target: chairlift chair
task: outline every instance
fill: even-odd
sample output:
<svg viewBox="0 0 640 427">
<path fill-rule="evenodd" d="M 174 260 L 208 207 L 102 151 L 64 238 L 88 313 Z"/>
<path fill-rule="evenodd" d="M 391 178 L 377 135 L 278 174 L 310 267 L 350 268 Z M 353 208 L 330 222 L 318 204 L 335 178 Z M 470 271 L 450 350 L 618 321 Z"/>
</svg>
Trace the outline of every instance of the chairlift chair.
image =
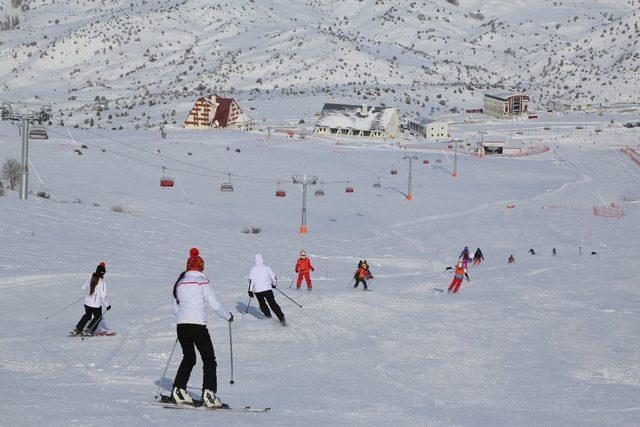
<svg viewBox="0 0 640 427">
<path fill-rule="evenodd" d="M 285 190 L 281 189 L 279 184 L 281 184 L 278 181 L 277 186 L 275 193 L 275 196 L 278 197 L 282 197 L 282 198 L 286 197 L 286 193 Z"/>
<path fill-rule="evenodd" d="M 321 183 L 321 187 L 320 188 L 315 190 L 315 196 L 319 196 L 320 197 L 325 196 L 325 192 L 323 188 L 323 183 Z"/>
<path fill-rule="evenodd" d="M 48 139 L 48 134 L 46 130 L 42 128 L 34 128 L 29 131 L 29 137 L 30 139 L 39 140 L 44 140 Z"/>
<path fill-rule="evenodd" d="M 229 177 L 227 182 L 225 182 L 221 185 L 220 190 L 223 192 L 233 192 L 234 190 L 234 188 L 231 182 L 231 175 L 229 172 L 228 177 Z"/>
<path fill-rule="evenodd" d="M 429 164 L 429 160 L 428 159 L 424 159 L 423 162 L 424 165 L 428 165 Z"/>
<path fill-rule="evenodd" d="M 378 179 L 375 183 L 374 181 L 373 188 L 375 189 L 379 189 L 381 188 L 381 184 L 379 176 Z"/>
<path fill-rule="evenodd" d="M 392 175 L 396 175 L 398 174 L 398 170 L 396 168 L 392 168 L 390 171 L 391 176 Z"/>
<path fill-rule="evenodd" d="M 354 193 L 354 188 L 347 183 L 347 187 L 345 188 L 345 192 L 348 193 Z"/>
<path fill-rule="evenodd" d="M 172 178 L 168 176 L 165 175 L 165 167 L 162 167 L 162 174 L 161 178 L 160 185 L 163 188 L 170 188 L 174 186 L 174 182 Z"/>
</svg>

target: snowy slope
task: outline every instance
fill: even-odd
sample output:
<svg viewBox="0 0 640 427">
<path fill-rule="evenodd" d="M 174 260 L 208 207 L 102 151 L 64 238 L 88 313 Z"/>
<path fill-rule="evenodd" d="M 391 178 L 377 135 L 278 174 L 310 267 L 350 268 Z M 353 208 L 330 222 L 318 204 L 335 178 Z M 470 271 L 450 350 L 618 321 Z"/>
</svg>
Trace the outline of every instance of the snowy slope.
<svg viewBox="0 0 640 427">
<path fill-rule="evenodd" d="M 0 33 L 0 52 L 5 60 L 0 65 L 0 97 L 14 101 L 40 99 L 56 104 L 57 118 L 74 125 L 93 120 L 101 127 L 131 123 L 182 122 L 197 95 L 215 92 L 239 97 L 254 119 L 301 118 L 319 110 L 326 99 L 398 106 L 402 112 L 426 114 L 433 107 L 444 111 L 480 106 L 485 88 L 527 89 L 538 108 L 554 97 L 575 99 L 578 104 L 607 104 L 638 101 L 635 87 L 638 71 L 638 1 L 611 0 L 559 2 L 548 0 L 460 0 L 457 6 L 445 0 L 285 1 L 280 0 L 227 2 L 195 0 L 113 1 L 106 4 L 83 0 L 71 2 L 23 0 L 25 11 L 4 2 L 0 15 L 20 19 L 17 27 Z M 286 114 L 274 114 L 273 99 L 296 103 L 296 108 Z M 95 110 L 99 99 L 109 108 L 98 115 Z"/>
<path fill-rule="evenodd" d="M 640 421 L 637 399 L 640 376 L 637 245 L 638 205 L 625 204 L 625 220 L 596 217 L 591 213 L 601 194 L 607 203 L 640 186 L 640 169 L 614 147 L 618 144 L 637 144 L 633 132 L 606 128 L 595 144 L 585 144 L 586 136 L 564 131 L 576 125 L 555 123 L 546 136 L 558 144 L 557 153 L 521 159 L 460 157 L 459 178 L 451 178 L 445 156 L 437 151 L 415 150 L 430 166 L 415 162 L 413 202 L 405 200 L 407 170 L 400 150 L 391 148 L 338 146 L 318 140 L 263 140 L 256 134 L 225 132 L 173 132 L 161 143 L 151 132 L 72 132 L 83 155 L 77 155 L 68 136 L 53 127 L 50 140 L 31 145 L 31 160 L 51 197 L 20 201 L 13 190 L 0 197 L 0 375 L 3 418 L 20 425 L 116 424 L 261 425 L 637 425 Z M 220 301 L 237 314 L 234 330 L 235 385 L 231 386 L 227 324 L 212 315 L 210 325 L 218 360 L 219 394 L 232 405 L 272 406 L 271 414 L 248 414 L 168 411 L 153 405 L 153 396 L 176 334 L 170 309 L 170 290 L 191 246 L 199 246 Z M 105 260 L 113 307 L 106 322 L 119 336 L 81 341 L 64 337 L 82 313 L 79 304 L 46 321 L 44 317 L 80 297 L 79 287 L 98 262 Z M 243 319 L 247 301 L 245 278 L 258 250 L 281 278 L 279 287 L 303 305 L 302 310 L 277 293 L 290 325 L 286 330 L 262 316 L 253 304 Z M 459 295 L 445 293 L 452 274 L 443 272 L 465 245 L 482 248 L 487 261 L 472 270 Z M 300 173 L 318 174 L 328 195 L 309 199 L 309 235 L 298 235 L 300 190 L 284 181 Z M 288 290 L 294 264 L 300 248 L 307 248 L 316 267 L 314 292 Z M 358 260 L 368 258 L 375 279 L 368 293 L 346 287 Z M 0 158 L 20 155 L 14 128 L 0 125 Z M 159 188 L 160 166 L 166 165 L 185 190 Z M 218 191 L 226 170 L 235 173 L 233 194 Z M 179 362 L 178 353 L 159 385 L 169 388 Z M 200 363 L 194 368 L 189 390 L 197 395 L 201 379 Z M 288 197 L 274 198 L 278 178 Z M 242 234 L 242 228 L 262 227 L 261 234 Z M 346 179 L 357 189 L 351 196 L 344 193 Z M 401 170 L 397 177 L 388 174 L 392 163 Z M 514 254 L 518 263 L 506 265 L 507 255 Z M 532 127 L 525 131 L 532 136 L 544 131 Z M 32 173 L 32 190 L 42 187 Z M 379 175 L 384 188 L 371 188 Z M 120 205 L 127 213 L 112 212 Z M 536 256 L 525 253 L 533 246 Z"/>
</svg>

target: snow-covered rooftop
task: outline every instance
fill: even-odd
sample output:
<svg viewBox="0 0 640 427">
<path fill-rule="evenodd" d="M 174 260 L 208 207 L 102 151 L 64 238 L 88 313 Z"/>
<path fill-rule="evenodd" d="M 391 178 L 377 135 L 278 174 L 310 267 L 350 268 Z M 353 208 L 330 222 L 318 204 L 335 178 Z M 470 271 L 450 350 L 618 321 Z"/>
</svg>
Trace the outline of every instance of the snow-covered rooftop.
<svg viewBox="0 0 640 427">
<path fill-rule="evenodd" d="M 384 107 L 378 106 L 374 107 L 370 107 L 363 105 L 354 105 L 326 103 L 315 126 L 322 127 L 359 130 L 379 131 L 383 131 L 387 129 L 396 109 L 392 107 Z"/>
<path fill-rule="evenodd" d="M 529 95 L 523 92 L 518 92 L 503 90 L 498 90 L 496 91 L 486 92 L 485 95 L 486 96 L 497 99 L 502 100 L 506 100 L 510 97 L 515 96 L 528 96 Z"/>
</svg>

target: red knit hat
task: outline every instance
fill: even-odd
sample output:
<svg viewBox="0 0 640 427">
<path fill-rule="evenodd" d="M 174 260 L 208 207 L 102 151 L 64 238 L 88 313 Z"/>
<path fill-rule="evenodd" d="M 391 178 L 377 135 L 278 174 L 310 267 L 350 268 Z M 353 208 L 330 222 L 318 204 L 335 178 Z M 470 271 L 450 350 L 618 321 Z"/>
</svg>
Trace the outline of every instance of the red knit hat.
<svg viewBox="0 0 640 427">
<path fill-rule="evenodd" d="M 204 263 L 203 259 L 199 256 L 199 252 L 197 248 L 191 248 L 190 252 L 190 256 L 187 263 L 186 267 L 187 271 L 194 270 L 202 272 L 204 269 Z"/>
</svg>

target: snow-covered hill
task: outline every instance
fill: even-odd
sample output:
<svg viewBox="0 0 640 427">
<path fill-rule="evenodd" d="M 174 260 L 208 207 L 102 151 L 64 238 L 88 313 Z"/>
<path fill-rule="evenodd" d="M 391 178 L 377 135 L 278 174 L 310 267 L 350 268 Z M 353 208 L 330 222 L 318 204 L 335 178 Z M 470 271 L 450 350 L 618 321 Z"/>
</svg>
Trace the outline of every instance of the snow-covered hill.
<svg viewBox="0 0 640 427">
<path fill-rule="evenodd" d="M 495 425 L 639 425 L 640 363 L 640 290 L 637 285 L 639 218 L 638 204 L 622 202 L 623 195 L 640 193 L 640 169 L 615 146 L 638 143 L 633 130 L 604 127 L 594 145 L 555 122 L 547 133 L 557 152 L 524 159 L 459 157 L 459 176 L 453 179 L 444 153 L 419 150 L 413 152 L 431 163 L 414 162 L 414 201 L 405 200 L 407 172 L 403 149 L 377 146 L 341 146 L 310 138 L 294 141 L 276 136 L 268 142 L 249 132 L 170 132 L 166 140 L 158 141 L 154 132 L 73 130 L 77 148 L 67 134 L 51 128 L 51 139 L 31 144 L 31 189 L 50 195 L 19 201 L 14 190 L 0 198 L 0 417 L 12 425 L 261 425 L 364 425 L 368 426 Z M 165 410 L 152 401 L 157 387 L 169 388 L 181 357 L 178 349 L 165 376 L 160 378 L 175 338 L 174 318 L 170 312 L 171 288 L 191 246 L 199 247 L 220 302 L 237 314 L 233 327 L 235 385 L 230 385 L 228 325 L 212 314 L 209 325 L 217 354 L 220 396 L 232 405 L 271 406 L 269 415 Z M 118 331 L 118 337 L 81 340 L 64 336 L 82 314 L 80 304 L 45 319 L 81 296 L 80 287 L 99 261 L 106 261 L 112 309 L 106 316 L 107 326 Z M 254 304 L 242 319 L 248 300 L 245 278 L 256 252 L 261 252 L 280 278 L 280 288 L 301 303 L 302 309 L 276 294 L 289 322 L 287 329 L 261 315 Z M 315 173 L 324 184 L 325 197 L 309 197 L 309 235 L 298 234 L 301 191 L 296 186 L 282 181 L 287 198 L 275 198 L 276 180 L 296 173 Z M 471 282 L 465 282 L 459 295 L 446 294 L 452 273 L 444 270 L 466 245 L 482 248 L 486 261 L 470 270 Z M 307 249 L 316 268 L 314 292 L 289 290 L 293 266 L 300 248 Z M 374 277 L 371 293 L 347 287 L 359 259 L 369 259 Z M 19 156 L 19 144 L 13 144 L 15 129 L 0 124 L 0 159 Z M 600 198 L 622 204 L 626 219 L 594 217 L 591 207 L 601 204 Z M 167 190 L 159 187 L 162 164 L 169 167 L 177 186 Z M 219 191 L 224 171 L 234 171 L 234 193 Z M 189 392 L 199 395 L 201 371 L 199 361 L 191 378 Z M 249 227 L 262 228 L 260 234 L 242 233 Z M 514 265 L 505 263 L 511 253 L 518 259 Z M 356 192 L 346 194 L 346 179 Z M 380 175 L 382 189 L 372 187 Z M 400 172 L 389 174 L 392 163 Z"/>
<path fill-rule="evenodd" d="M 270 104 L 272 99 L 298 100 L 302 95 L 306 101 L 285 116 L 307 117 L 308 111 L 317 111 L 326 99 L 335 98 L 396 105 L 404 112 L 429 112 L 432 106 L 442 111 L 480 106 L 484 88 L 527 89 L 538 106 L 553 97 L 574 98 L 581 104 L 637 102 L 639 15 L 639 1 L 599 0 L 563 2 L 547 0 L 397 0 L 211 1 L 197 0 L 119 1 L 101 2 L 82 0 L 67 2 L 40 0 L 4 1 L 0 17 L 18 26 L 0 32 L 0 99 L 20 100 L 37 98 L 54 103 L 58 118 L 72 124 L 94 121 L 99 125 L 128 122 L 151 123 L 182 121 L 196 94 L 216 92 L 241 97 L 253 118 L 279 118 Z M 110 109 L 96 115 L 97 101 Z"/>
</svg>

